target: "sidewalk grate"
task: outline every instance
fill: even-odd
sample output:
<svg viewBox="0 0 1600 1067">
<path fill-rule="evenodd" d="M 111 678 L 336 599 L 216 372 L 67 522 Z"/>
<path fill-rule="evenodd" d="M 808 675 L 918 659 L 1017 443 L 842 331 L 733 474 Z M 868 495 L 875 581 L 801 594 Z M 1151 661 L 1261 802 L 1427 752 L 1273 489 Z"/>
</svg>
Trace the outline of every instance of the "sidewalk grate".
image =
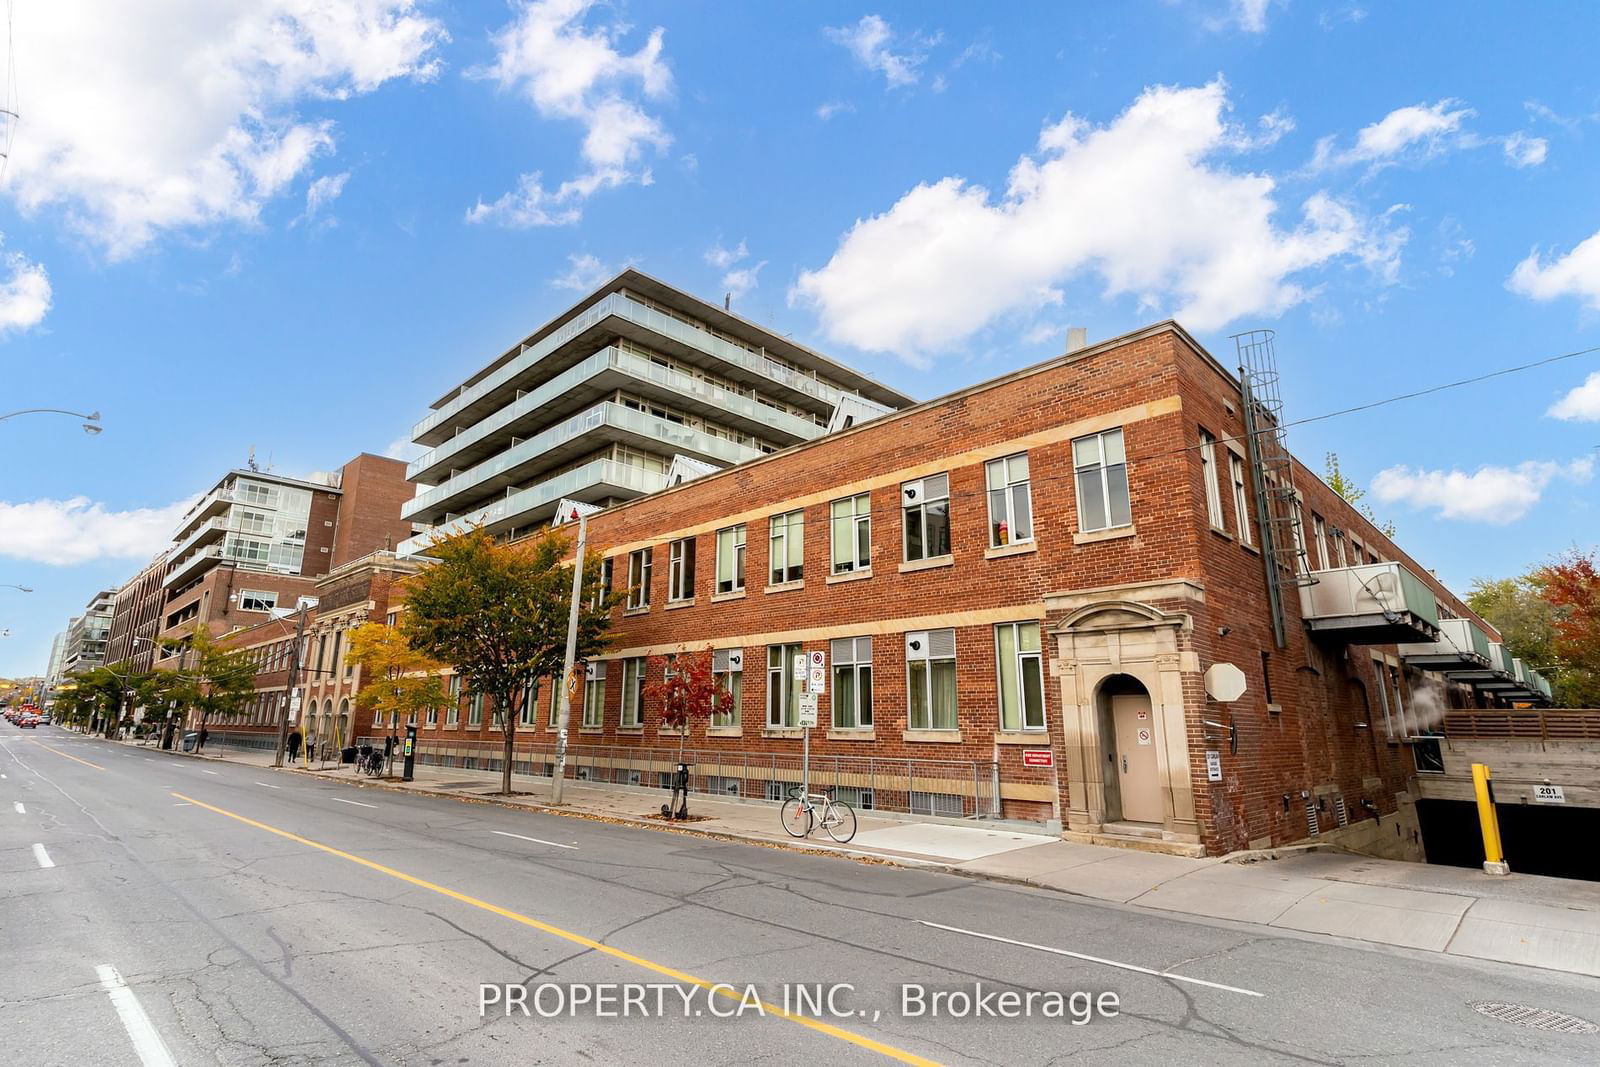
<svg viewBox="0 0 1600 1067">
<path fill-rule="evenodd" d="M 1526 1026 L 1543 1031 L 1566 1034 L 1583 1035 L 1600 1033 L 1600 1025 L 1572 1015 L 1521 1005 L 1498 1002 L 1470 1002 L 1470 1006 L 1479 1013 L 1498 1020 Z"/>
</svg>

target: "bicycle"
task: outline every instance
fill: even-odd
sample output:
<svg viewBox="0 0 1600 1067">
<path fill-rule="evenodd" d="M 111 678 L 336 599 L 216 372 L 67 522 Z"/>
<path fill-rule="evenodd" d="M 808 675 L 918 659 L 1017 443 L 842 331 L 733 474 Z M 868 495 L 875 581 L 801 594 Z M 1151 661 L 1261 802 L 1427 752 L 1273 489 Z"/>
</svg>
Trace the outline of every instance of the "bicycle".
<svg viewBox="0 0 1600 1067">
<path fill-rule="evenodd" d="M 854 837 L 857 827 L 856 815 L 848 804 L 833 799 L 833 787 L 822 793 L 803 794 L 798 786 L 790 790 L 789 798 L 782 807 L 780 817 L 784 830 L 794 838 L 806 838 L 818 824 L 837 843 L 846 844 Z"/>
<path fill-rule="evenodd" d="M 672 777 L 671 792 L 669 803 L 661 806 L 661 817 L 670 820 L 686 820 L 688 816 L 687 802 L 688 788 L 688 764 L 679 764 Z"/>
<path fill-rule="evenodd" d="M 358 760 L 357 767 L 358 773 L 362 773 L 372 777 L 378 777 L 382 775 L 385 758 L 381 750 L 373 748 L 362 753 Z"/>
</svg>

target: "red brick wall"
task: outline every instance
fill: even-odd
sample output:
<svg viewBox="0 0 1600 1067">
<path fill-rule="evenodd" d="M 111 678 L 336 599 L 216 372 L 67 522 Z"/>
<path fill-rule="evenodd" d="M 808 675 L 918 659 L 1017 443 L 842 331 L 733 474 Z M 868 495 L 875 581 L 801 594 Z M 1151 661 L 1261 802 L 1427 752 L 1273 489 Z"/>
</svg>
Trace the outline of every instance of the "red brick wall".
<svg viewBox="0 0 1600 1067">
<path fill-rule="evenodd" d="M 332 544 L 331 560 L 323 573 L 375 551 L 391 550 L 411 534 L 411 524 L 400 517 L 401 504 L 414 495 L 415 487 L 405 480 L 406 462 L 366 453 L 362 453 L 342 467 L 341 487 L 343 491 L 336 519 L 336 531 Z"/>
</svg>

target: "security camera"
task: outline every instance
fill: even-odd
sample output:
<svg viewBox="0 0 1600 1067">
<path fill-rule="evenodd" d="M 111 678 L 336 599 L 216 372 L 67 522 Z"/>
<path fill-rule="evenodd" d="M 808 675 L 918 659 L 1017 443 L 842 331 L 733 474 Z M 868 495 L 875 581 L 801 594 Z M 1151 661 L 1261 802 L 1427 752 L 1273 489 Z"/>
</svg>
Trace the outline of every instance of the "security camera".
<svg viewBox="0 0 1600 1067">
<path fill-rule="evenodd" d="M 1225 637 L 1231 633 L 1231 628 L 1227 626 L 1220 626 L 1217 632 L 1219 637 Z"/>
</svg>

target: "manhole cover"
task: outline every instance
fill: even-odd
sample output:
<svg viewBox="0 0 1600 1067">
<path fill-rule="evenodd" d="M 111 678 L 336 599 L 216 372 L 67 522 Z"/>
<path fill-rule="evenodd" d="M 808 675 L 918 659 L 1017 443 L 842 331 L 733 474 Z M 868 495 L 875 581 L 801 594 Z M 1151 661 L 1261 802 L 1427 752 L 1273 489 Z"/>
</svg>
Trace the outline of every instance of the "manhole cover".
<svg viewBox="0 0 1600 1067">
<path fill-rule="evenodd" d="M 1473 1002 L 1469 1005 L 1479 1013 L 1497 1020 L 1521 1025 L 1548 1032 L 1583 1035 L 1600 1033 L 1600 1025 L 1572 1015 L 1522 1005 L 1497 1002 Z"/>
</svg>

